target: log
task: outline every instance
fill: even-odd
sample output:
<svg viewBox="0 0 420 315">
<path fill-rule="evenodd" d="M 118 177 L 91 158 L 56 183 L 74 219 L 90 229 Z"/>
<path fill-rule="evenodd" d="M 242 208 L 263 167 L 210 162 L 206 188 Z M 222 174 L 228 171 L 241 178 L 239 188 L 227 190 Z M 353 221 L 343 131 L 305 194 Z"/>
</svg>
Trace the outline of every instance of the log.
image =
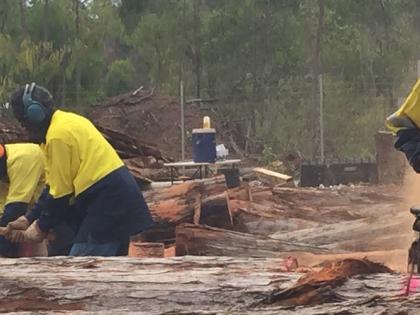
<svg viewBox="0 0 420 315">
<path fill-rule="evenodd" d="M 285 254 L 283 252 L 302 251 L 316 253 L 326 252 L 321 247 L 317 247 L 304 244 L 292 243 L 285 241 L 279 241 L 271 238 L 221 229 L 203 225 L 195 225 L 185 223 L 176 227 L 176 256 L 190 255 L 213 256 L 255 257 L 279 257 Z"/>
<path fill-rule="evenodd" d="M 204 213 L 202 213 L 202 200 L 205 200 L 211 196 L 223 193 L 227 189 L 224 176 L 191 181 L 157 190 L 146 191 L 144 195 L 149 207 L 155 223 L 154 227 L 142 233 L 141 239 L 145 241 L 159 241 L 167 244 L 175 241 L 175 228 L 178 224 L 185 223 L 194 223 L 206 222 L 206 215 L 212 216 L 215 214 L 210 211 L 206 211 L 206 206 L 204 205 Z M 222 209 L 217 212 L 222 215 L 221 222 L 226 222 L 226 211 Z"/>
<path fill-rule="evenodd" d="M 284 259 L 261 259 L 222 257 L 191 257 L 153 258 L 142 259 L 119 257 L 108 258 L 90 257 L 63 257 L 16 259 L 0 259 L 1 289 L 0 313 L 31 314 L 111 315 L 115 314 L 142 315 L 214 315 L 218 314 L 231 315 L 270 315 L 300 313 L 305 314 L 384 314 L 387 309 L 389 314 L 416 314 L 418 310 L 418 298 L 397 297 L 403 275 L 386 273 L 351 279 L 351 285 L 332 288 L 341 298 L 342 303 L 326 303 L 315 307 L 303 306 L 298 309 L 279 305 L 283 295 L 278 294 L 284 289 L 292 288 L 300 274 L 280 272 Z"/>
</svg>

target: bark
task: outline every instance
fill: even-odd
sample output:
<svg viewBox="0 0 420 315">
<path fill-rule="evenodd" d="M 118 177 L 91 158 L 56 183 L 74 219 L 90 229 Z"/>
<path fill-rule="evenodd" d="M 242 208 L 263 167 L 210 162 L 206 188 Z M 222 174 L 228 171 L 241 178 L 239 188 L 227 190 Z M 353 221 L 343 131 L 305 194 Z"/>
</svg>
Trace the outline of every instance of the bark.
<svg viewBox="0 0 420 315">
<path fill-rule="evenodd" d="M 300 251 L 319 253 L 324 251 L 321 248 L 304 244 L 292 243 L 285 241 L 280 241 L 266 237 L 250 234 L 231 231 L 202 225 L 183 224 L 176 227 L 176 256 L 188 255 L 209 256 L 257 257 L 278 257 L 283 256 L 285 252 Z"/>
<path fill-rule="evenodd" d="M 0 285 L 2 296 L 0 304 L 0 312 L 27 311 L 45 314 L 66 311 L 70 314 L 132 314 L 152 315 L 163 314 L 219 314 L 234 306 L 245 312 L 248 305 L 267 291 L 274 290 L 277 284 L 288 280 L 278 272 L 282 259 L 261 260 L 208 257 L 195 258 L 189 257 L 166 259 L 150 259 L 144 260 L 129 258 L 62 258 L 41 258 L 21 260 L 3 259 L 0 263 L 2 278 Z M 237 276 L 246 273 L 246 279 Z"/>
<path fill-rule="evenodd" d="M 112 315 L 116 314 L 143 315 L 252 315 L 270 315 L 299 313 L 306 314 L 374 314 L 415 314 L 418 310 L 418 300 L 414 296 L 407 298 L 398 295 L 404 275 L 392 274 L 385 268 L 373 266 L 365 261 L 353 263 L 349 273 L 348 263 L 334 264 L 340 268 L 323 269 L 319 277 L 313 273 L 301 278 L 295 286 L 299 274 L 281 272 L 285 261 L 281 259 L 249 259 L 226 257 L 188 257 L 136 259 L 130 258 L 57 257 L 53 258 L 0 259 L 1 291 L 0 312 L 5 313 L 17 312 L 21 314 L 65 314 L 80 315 L 95 314 Z M 343 274 L 346 278 L 357 274 L 365 274 L 365 276 L 352 278 L 348 285 L 340 286 Z M 331 302 L 314 306 L 303 306 L 297 309 L 292 307 L 297 304 Z M 368 275 L 376 272 L 388 272 L 383 274 Z M 308 296 L 308 291 L 314 292 Z"/>
</svg>

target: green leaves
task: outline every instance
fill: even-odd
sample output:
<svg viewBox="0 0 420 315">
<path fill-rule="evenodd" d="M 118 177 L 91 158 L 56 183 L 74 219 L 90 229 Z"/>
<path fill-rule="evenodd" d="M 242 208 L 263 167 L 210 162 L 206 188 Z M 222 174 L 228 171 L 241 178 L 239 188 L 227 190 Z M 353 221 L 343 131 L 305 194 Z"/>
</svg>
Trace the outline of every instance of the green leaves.
<svg viewBox="0 0 420 315">
<path fill-rule="evenodd" d="M 81 106 L 88 106 L 104 97 L 126 92 L 141 85 L 160 88 L 161 92 L 177 96 L 179 92 L 179 81 L 183 80 L 187 99 L 199 97 L 219 100 L 208 104 L 209 109 L 230 128 L 239 130 L 237 134 L 248 134 L 252 141 L 261 139 L 275 154 L 290 150 L 297 150 L 309 157 L 316 153 L 318 96 L 314 71 L 315 51 L 319 11 L 318 1 L 308 0 L 38 0 L 23 2 L 12 0 L 2 0 L 0 4 L 0 102 L 6 100 L 10 92 L 18 85 L 31 81 L 45 85 L 63 102 L 71 106 L 79 99 Z M 324 77 L 325 123 L 326 151 L 327 157 L 372 154 L 373 148 L 371 140 L 376 129 L 380 127 L 384 118 L 396 105 L 397 98 L 406 94 L 414 79 L 420 41 L 420 11 L 415 0 L 325 0 L 324 24 L 321 36 L 321 71 Z"/>
</svg>

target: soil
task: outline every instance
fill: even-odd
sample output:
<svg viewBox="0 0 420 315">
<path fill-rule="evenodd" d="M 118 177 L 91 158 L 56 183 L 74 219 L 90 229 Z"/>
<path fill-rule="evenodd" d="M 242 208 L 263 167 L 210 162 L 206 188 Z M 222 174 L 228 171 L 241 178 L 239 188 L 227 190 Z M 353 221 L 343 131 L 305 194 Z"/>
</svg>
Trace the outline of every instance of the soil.
<svg viewBox="0 0 420 315">
<path fill-rule="evenodd" d="M 88 116 L 95 124 L 116 130 L 124 133 L 143 142 L 148 143 L 157 147 L 166 155 L 177 160 L 181 158 L 181 113 L 179 101 L 172 97 L 161 95 L 157 92 L 153 90 L 142 90 L 133 95 L 133 92 L 117 96 L 109 99 L 102 103 L 93 106 Z M 185 147 L 187 157 L 191 157 L 191 133 L 194 128 L 202 128 L 203 115 L 200 110 L 199 106 L 192 104 L 185 104 L 185 128 L 186 132 L 185 139 Z M 221 134 L 217 135 L 218 140 L 226 144 Z M 212 123 L 217 130 L 219 125 L 213 119 Z"/>
</svg>

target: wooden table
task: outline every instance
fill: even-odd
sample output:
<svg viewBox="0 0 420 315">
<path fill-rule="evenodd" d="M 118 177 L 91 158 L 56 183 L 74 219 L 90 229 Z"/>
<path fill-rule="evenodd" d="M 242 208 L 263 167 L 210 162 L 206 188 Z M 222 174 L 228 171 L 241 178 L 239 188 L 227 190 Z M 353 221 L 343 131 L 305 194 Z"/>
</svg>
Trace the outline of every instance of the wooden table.
<svg viewBox="0 0 420 315">
<path fill-rule="evenodd" d="M 197 178 L 203 179 L 203 168 L 204 170 L 204 177 L 207 177 L 209 172 L 209 167 L 217 167 L 221 166 L 230 165 L 233 169 L 242 161 L 239 159 L 227 159 L 225 160 L 218 160 L 214 163 L 197 163 L 193 161 L 182 161 L 170 163 L 164 163 L 164 167 L 169 167 L 171 170 L 171 183 L 173 183 L 174 177 L 174 171 L 178 168 L 195 168 L 198 170 L 193 174 L 193 178 Z"/>
</svg>

